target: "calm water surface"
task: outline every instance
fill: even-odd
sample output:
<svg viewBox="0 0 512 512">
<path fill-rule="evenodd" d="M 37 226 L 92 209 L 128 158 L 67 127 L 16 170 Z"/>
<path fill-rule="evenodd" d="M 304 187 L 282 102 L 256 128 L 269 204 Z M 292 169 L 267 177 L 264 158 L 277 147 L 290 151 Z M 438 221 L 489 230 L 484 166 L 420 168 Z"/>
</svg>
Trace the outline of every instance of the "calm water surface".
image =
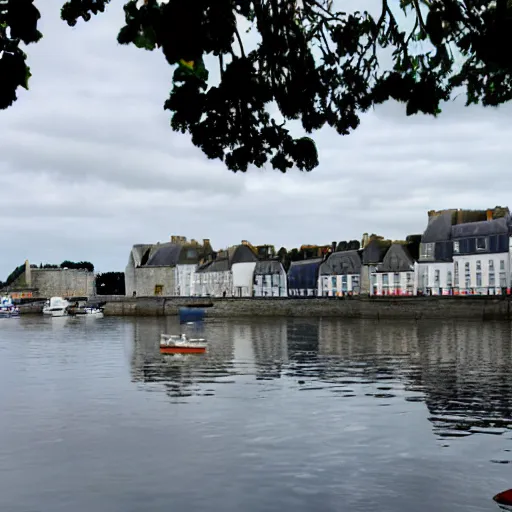
<svg viewBox="0 0 512 512">
<path fill-rule="evenodd" d="M 509 323 L 395 323 L 351 322 L 325 319 L 213 320 L 203 326 L 210 345 L 207 355 L 161 356 L 158 349 L 159 334 L 178 331 L 176 319 L 49 319 L 26 317 L 0 320 L 0 510 L 7 512 L 171 512 L 192 511 L 232 512 L 415 511 L 498 511 L 491 496 L 512 486 L 512 341 Z"/>
</svg>

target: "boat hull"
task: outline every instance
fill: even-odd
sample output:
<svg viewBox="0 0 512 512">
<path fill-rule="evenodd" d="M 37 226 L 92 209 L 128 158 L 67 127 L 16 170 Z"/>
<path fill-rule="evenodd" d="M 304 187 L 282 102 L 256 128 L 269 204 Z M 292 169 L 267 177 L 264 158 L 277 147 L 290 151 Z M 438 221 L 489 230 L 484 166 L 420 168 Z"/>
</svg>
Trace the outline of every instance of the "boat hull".
<svg viewBox="0 0 512 512">
<path fill-rule="evenodd" d="M 205 353 L 207 347 L 191 347 L 181 346 L 183 347 L 175 346 L 161 346 L 159 351 L 163 354 L 194 354 Z"/>
</svg>

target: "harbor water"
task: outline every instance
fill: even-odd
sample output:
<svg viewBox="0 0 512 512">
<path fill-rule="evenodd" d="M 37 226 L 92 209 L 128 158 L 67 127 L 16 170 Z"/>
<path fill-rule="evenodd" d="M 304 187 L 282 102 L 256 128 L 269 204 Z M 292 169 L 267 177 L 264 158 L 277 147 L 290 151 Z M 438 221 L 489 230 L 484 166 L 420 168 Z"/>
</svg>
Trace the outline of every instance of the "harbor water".
<svg viewBox="0 0 512 512">
<path fill-rule="evenodd" d="M 307 318 L 210 319 L 206 321 L 200 335 L 208 338 L 208 351 L 201 355 L 161 355 L 158 348 L 160 333 L 179 333 L 177 318 L 47 318 L 31 315 L 0 320 L 0 510 L 8 512 L 241 512 L 363 512 L 499 511 L 491 497 L 512 486 L 512 339 L 510 323 L 452 322 L 381 322 Z"/>
</svg>

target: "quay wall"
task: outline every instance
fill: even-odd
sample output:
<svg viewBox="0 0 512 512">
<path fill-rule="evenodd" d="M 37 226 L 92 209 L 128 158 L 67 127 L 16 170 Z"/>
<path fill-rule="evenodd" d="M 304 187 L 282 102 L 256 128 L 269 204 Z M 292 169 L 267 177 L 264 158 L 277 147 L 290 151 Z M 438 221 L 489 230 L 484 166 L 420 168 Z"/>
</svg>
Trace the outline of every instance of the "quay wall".
<svg viewBox="0 0 512 512">
<path fill-rule="evenodd" d="M 512 319 L 510 300 L 506 297 L 402 297 L 398 298 L 386 297 L 363 297 L 346 299 L 328 298 L 200 298 L 174 297 L 144 297 L 104 296 L 100 300 L 106 300 L 105 315 L 116 316 L 176 316 L 180 307 L 195 304 L 205 306 L 206 316 L 222 318 L 252 316 L 332 317 L 370 319 L 409 319 L 413 320 L 428 319 L 508 320 Z"/>
</svg>

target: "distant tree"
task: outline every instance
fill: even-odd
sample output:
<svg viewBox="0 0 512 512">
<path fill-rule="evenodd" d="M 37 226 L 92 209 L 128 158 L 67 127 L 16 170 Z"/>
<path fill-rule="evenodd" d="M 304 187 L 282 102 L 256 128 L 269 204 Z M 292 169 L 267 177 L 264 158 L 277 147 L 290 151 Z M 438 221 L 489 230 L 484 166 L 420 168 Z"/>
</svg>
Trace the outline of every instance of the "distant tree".
<svg viewBox="0 0 512 512">
<path fill-rule="evenodd" d="M 125 295 L 125 277 L 124 272 L 108 272 L 104 273 L 100 273 L 96 275 L 96 293 L 99 295 Z"/>
<path fill-rule="evenodd" d="M 86 270 L 92 272 L 94 271 L 94 265 L 91 263 L 86 261 L 74 262 L 73 262 L 69 260 L 65 260 L 60 264 L 60 268 L 64 268 L 82 270 Z"/>
<path fill-rule="evenodd" d="M 459 93 L 466 92 L 466 104 L 499 105 L 512 99 L 512 63 L 508 52 L 512 30 L 512 0 L 382 0 L 382 10 L 375 17 L 365 11 L 343 12 L 344 0 L 143 0 L 130 0 L 124 5 L 126 25 L 118 33 L 118 42 L 147 50 L 161 49 L 169 65 L 176 66 L 170 96 L 163 106 L 172 113 L 171 129 L 190 135 L 193 143 L 210 159 L 221 159 L 231 171 L 246 171 L 249 165 L 262 166 L 267 162 L 283 172 L 294 166 L 309 171 L 319 164 L 315 143 L 308 137 L 293 138 L 285 122 L 298 120 L 307 135 L 327 125 L 344 136 L 359 126 L 361 113 L 392 98 L 406 104 L 406 115 L 421 113 L 436 116 L 441 112 L 441 104 Z M 18 87 L 28 88 L 30 73 L 21 44 L 37 43 L 42 36 L 38 29 L 40 14 L 32 0 L 0 0 L 0 108 L 7 108 L 15 101 Z M 70 0 L 62 7 L 61 18 L 71 26 L 75 26 L 79 18 L 89 21 L 93 15 L 103 12 L 110 0 Z M 206 56 L 216 57 L 220 80 L 217 84 L 208 83 L 209 73 L 204 60 Z M 241 19 L 257 33 L 255 48 L 249 48 L 247 37 L 239 31 Z M 406 15 L 405 31 L 397 22 L 398 7 Z M 274 115 L 268 105 L 276 104 L 280 115 Z M 369 4 L 361 0 L 361 10 Z"/>
</svg>

